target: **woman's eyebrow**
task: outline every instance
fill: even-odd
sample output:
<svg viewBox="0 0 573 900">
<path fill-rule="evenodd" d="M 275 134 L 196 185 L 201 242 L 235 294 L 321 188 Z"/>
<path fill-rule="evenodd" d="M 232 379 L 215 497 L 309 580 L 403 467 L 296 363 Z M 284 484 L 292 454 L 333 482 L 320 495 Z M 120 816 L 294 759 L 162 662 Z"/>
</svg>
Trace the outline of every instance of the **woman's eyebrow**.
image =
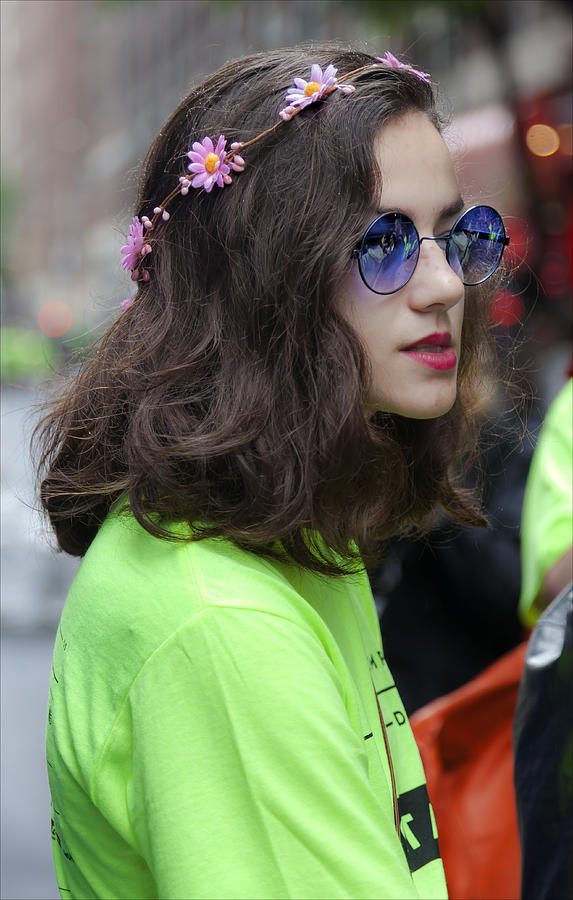
<svg viewBox="0 0 573 900">
<path fill-rule="evenodd" d="M 441 222 L 461 212 L 465 205 L 464 199 L 460 196 L 454 201 L 442 209 L 437 216 L 437 222 Z"/>
<path fill-rule="evenodd" d="M 437 215 L 436 222 L 439 223 L 460 213 L 466 204 L 462 197 L 460 196 L 441 209 Z M 405 210 L 397 206 L 386 205 L 384 206 L 378 206 L 372 205 L 372 215 L 377 216 L 392 212 L 398 212 L 411 218 L 413 217 Z"/>
</svg>

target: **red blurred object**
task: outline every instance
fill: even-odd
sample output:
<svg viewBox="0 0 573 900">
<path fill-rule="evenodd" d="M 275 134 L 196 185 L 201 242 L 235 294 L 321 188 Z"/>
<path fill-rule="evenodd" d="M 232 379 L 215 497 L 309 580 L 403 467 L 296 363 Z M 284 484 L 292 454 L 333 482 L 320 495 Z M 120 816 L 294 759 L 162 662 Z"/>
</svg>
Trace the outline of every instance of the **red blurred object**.
<svg viewBox="0 0 573 900">
<path fill-rule="evenodd" d="M 525 309 L 523 301 L 520 296 L 509 290 L 499 292 L 494 301 L 491 314 L 493 322 L 499 326 L 511 327 L 519 323 L 523 317 Z"/>
<path fill-rule="evenodd" d="M 52 338 L 61 337 L 69 331 L 72 325 L 73 315 L 71 307 L 65 302 L 61 300 L 52 300 L 43 304 L 39 310 L 37 318 L 38 326 L 45 335 Z"/>
<path fill-rule="evenodd" d="M 530 226 L 528 222 L 522 218 L 516 217 L 512 217 L 507 222 L 507 228 L 510 239 L 510 243 L 505 251 L 503 261 L 511 267 L 521 268 L 532 264 L 537 252 L 535 240 L 535 228 Z"/>
<path fill-rule="evenodd" d="M 551 298 L 560 296 L 566 294 L 570 285 L 569 278 L 569 271 L 568 262 L 565 255 L 561 256 L 553 254 L 545 261 L 541 267 L 539 275 L 546 295 Z"/>
<path fill-rule="evenodd" d="M 512 727 L 519 683 L 523 671 L 526 642 L 506 654 L 466 685 L 418 710 L 409 720 L 420 750 L 426 774 L 429 794 L 435 815 L 450 898 L 454 900 L 519 900 L 521 859 L 514 794 Z"/>
</svg>

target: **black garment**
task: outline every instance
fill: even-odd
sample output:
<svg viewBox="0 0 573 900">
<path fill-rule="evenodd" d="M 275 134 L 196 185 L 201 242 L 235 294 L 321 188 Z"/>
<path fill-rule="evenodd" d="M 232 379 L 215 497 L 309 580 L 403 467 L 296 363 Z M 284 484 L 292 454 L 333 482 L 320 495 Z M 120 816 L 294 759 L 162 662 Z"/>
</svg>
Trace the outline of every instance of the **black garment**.
<svg viewBox="0 0 573 900">
<path fill-rule="evenodd" d="M 553 601 L 537 622 L 529 642 L 519 692 L 513 731 L 515 763 L 514 774 L 518 823 L 522 853 L 522 900 L 562 900 L 573 897 L 573 586 L 569 586 Z"/>
<path fill-rule="evenodd" d="M 521 582 L 520 545 L 519 539 L 521 512 L 525 483 L 533 451 L 533 441 L 528 438 L 518 445 L 509 437 L 505 440 L 498 440 L 481 457 L 485 487 L 484 506 L 490 521 L 489 529 L 454 527 L 447 523 L 423 540 L 389 541 L 379 567 L 371 576 L 372 589 L 379 609 L 385 655 L 408 714 L 466 683 L 523 639 L 523 629 L 517 613 Z"/>
</svg>

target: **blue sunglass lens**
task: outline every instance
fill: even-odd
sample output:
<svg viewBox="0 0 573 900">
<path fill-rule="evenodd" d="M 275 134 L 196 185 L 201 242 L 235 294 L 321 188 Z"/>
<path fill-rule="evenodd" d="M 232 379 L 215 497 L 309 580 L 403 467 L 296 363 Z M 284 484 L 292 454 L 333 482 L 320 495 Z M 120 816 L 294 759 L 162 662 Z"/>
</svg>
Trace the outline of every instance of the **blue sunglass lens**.
<svg viewBox="0 0 573 900">
<path fill-rule="evenodd" d="M 507 241 L 501 216 L 490 206 L 480 206 L 469 210 L 459 219 L 451 233 L 447 248 L 447 258 L 451 267 L 466 285 L 476 285 L 490 277 L 499 265 Z"/>
<path fill-rule="evenodd" d="M 418 236 L 414 225 L 410 219 L 398 213 L 381 215 L 371 224 L 365 234 L 360 247 L 359 256 L 360 269 L 363 279 L 371 290 L 382 294 L 394 292 L 406 284 L 415 269 L 419 252 Z"/>
</svg>

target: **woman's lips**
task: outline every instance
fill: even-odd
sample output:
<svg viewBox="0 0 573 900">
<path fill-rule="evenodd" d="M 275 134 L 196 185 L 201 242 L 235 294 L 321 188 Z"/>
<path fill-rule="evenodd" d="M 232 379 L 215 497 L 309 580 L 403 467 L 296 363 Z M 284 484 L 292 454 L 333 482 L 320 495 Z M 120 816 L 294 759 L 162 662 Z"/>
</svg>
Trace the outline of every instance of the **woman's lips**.
<svg viewBox="0 0 573 900">
<path fill-rule="evenodd" d="M 401 351 L 415 361 L 438 371 L 447 371 L 455 367 L 457 363 L 457 357 L 455 352 L 451 347 L 451 334 L 447 333 L 433 333 L 408 346 Z"/>
</svg>

